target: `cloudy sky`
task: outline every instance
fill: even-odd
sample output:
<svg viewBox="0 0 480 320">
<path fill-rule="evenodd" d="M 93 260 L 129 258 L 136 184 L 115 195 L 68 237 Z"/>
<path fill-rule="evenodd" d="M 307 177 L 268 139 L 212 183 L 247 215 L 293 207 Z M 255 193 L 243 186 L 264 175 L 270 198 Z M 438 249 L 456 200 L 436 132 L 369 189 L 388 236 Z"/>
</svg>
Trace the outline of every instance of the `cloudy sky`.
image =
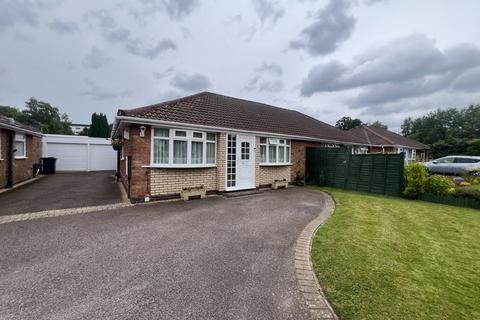
<svg viewBox="0 0 480 320">
<path fill-rule="evenodd" d="M 133 1 L 0 0 L 0 105 L 23 106 L 25 100 L 32 96 L 51 103 L 69 114 L 71 120 L 76 123 L 89 122 L 92 112 L 106 112 L 111 122 L 118 108 L 132 108 L 206 90 L 298 110 L 332 124 L 342 116 L 360 117 L 364 121 L 380 120 L 396 131 L 406 116 L 417 116 L 439 107 L 463 107 L 472 103 L 480 103 L 480 1 L 416 0 L 141 0 Z"/>
</svg>

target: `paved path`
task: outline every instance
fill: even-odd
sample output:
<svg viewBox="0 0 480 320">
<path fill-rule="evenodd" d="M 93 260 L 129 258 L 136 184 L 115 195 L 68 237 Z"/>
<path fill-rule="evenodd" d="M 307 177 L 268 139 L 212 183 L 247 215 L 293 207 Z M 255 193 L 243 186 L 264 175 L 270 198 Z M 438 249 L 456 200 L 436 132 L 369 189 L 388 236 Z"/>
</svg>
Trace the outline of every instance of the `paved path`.
<svg viewBox="0 0 480 320">
<path fill-rule="evenodd" d="M 0 216 L 5 215 L 17 214 L 59 209 L 106 205 L 121 202 L 121 195 L 118 187 L 113 177 L 114 171 L 102 171 L 100 172 L 76 173 L 58 173 L 54 175 L 49 175 L 39 180 L 2 194 L 0 194 Z"/>
<path fill-rule="evenodd" d="M 296 283 L 294 264 L 295 242 L 305 226 L 316 217 L 323 206 L 324 196 L 320 193 L 299 188 L 292 188 L 285 190 L 270 191 L 258 195 L 228 199 L 216 197 L 193 201 L 150 204 L 99 212 L 0 224 L 0 319 L 270 319 L 310 319 L 310 314 Z"/>
</svg>

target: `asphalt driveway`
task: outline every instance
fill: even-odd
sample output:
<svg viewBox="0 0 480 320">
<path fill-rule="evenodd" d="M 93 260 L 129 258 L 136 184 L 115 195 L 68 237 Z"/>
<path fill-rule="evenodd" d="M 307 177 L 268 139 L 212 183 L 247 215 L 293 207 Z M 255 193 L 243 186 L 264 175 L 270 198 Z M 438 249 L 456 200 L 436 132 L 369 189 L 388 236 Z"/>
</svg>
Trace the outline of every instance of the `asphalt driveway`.
<svg viewBox="0 0 480 320">
<path fill-rule="evenodd" d="M 121 202 L 121 195 L 118 187 L 113 177 L 114 171 L 99 171 L 97 172 L 59 173 L 53 175 L 49 175 L 39 180 L 4 193 L 0 195 L 0 215 L 7 215 L 57 209 L 75 208 L 79 207 L 103 205 Z"/>
<path fill-rule="evenodd" d="M 317 192 L 300 188 L 291 188 L 285 190 L 269 191 L 258 195 L 235 198 L 212 197 L 201 200 L 141 205 L 109 211 L 11 223 L 0 225 L 0 319 L 311 319 L 296 285 L 294 271 L 294 250 L 296 239 L 306 225 L 318 215 L 323 205 L 323 196 Z"/>
</svg>

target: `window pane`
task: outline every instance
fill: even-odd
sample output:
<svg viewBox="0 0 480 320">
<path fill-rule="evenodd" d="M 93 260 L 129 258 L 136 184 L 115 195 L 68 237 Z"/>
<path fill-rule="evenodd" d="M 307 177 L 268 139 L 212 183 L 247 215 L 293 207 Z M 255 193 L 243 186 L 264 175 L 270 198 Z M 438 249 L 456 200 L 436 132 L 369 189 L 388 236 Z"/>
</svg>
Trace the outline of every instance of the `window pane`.
<svg viewBox="0 0 480 320">
<path fill-rule="evenodd" d="M 288 145 L 286 148 L 286 163 L 290 163 L 290 148 Z"/>
<path fill-rule="evenodd" d="M 169 129 L 157 128 L 155 128 L 154 131 L 154 136 L 157 137 L 169 137 Z"/>
<path fill-rule="evenodd" d="M 168 164 L 169 160 L 169 141 L 164 139 L 154 139 L 154 158 L 153 160 L 155 164 Z"/>
<path fill-rule="evenodd" d="M 15 149 L 17 150 L 15 154 L 16 157 L 21 157 L 25 156 L 25 150 L 24 148 L 25 146 L 23 141 L 15 141 Z"/>
<path fill-rule="evenodd" d="M 175 136 L 180 137 L 186 137 L 187 134 L 186 131 L 175 131 Z"/>
<path fill-rule="evenodd" d="M 241 145 L 241 159 L 244 160 L 249 160 L 250 156 L 250 143 L 248 142 L 242 142 Z"/>
<path fill-rule="evenodd" d="M 272 163 L 276 163 L 277 161 L 277 150 L 276 146 L 269 146 L 269 162 Z"/>
<path fill-rule="evenodd" d="M 260 139 L 260 143 L 262 144 L 266 144 L 266 138 L 265 137 L 261 137 Z"/>
<path fill-rule="evenodd" d="M 175 140 L 174 143 L 173 148 L 174 146 L 173 163 L 176 164 L 186 164 L 187 162 L 187 141 L 181 141 Z"/>
<path fill-rule="evenodd" d="M 24 134 L 20 134 L 16 133 L 15 136 L 15 140 L 18 141 L 23 141 L 25 140 L 25 136 Z"/>
<path fill-rule="evenodd" d="M 204 135 L 200 132 L 194 132 L 193 135 L 194 138 L 202 138 L 203 136 Z"/>
<path fill-rule="evenodd" d="M 207 133 L 207 140 L 212 141 L 216 141 L 216 134 L 214 133 Z"/>
<path fill-rule="evenodd" d="M 194 141 L 192 142 L 191 151 L 191 163 L 194 164 L 202 164 L 203 162 L 203 142 L 198 142 Z"/>
<path fill-rule="evenodd" d="M 207 164 L 214 164 L 215 162 L 215 157 L 216 159 L 215 152 L 215 143 L 207 143 L 207 156 L 206 160 Z"/>
<path fill-rule="evenodd" d="M 265 145 L 261 145 L 260 147 L 261 159 L 261 163 L 265 163 L 267 162 L 267 158 L 266 147 Z"/>
<path fill-rule="evenodd" d="M 283 163 L 285 160 L 285 147 L 283 146 L 279 146 L 278 151 L 278 161 L 279 163 Z"/>
</svg>

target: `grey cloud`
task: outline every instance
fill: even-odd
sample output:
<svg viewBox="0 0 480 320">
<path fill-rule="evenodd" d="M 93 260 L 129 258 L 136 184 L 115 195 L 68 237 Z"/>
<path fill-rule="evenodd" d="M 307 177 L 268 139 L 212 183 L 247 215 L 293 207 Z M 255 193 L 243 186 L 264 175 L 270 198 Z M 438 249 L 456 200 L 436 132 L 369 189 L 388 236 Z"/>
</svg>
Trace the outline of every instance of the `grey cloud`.
<svg viewBox="0 0 480 320">
<path fill-rule="evenodd" d="M 110 100 L 120 98 L 124 98 L 133 94 L 132 90 L 115 91 L 103 88 L 98 86 L 95 82 L 90 80 L 85 80 L 86 83 L 89 89 L 80 93 L 83 96 L 89 96 L 96 100 L 102 101 L 105 100 Z"/>
<path fill-rule="evenodd" d="M 211 87 L 211 83 L 209 79 L 205 76 L 198 73 L 187 75 L 189 74 L 178 74 L 173 78 L 171 83 L 175 88 L 180 89 L 186 91 L 201 91 Z"/>
<path fill-rule="evenodd" d="M 281 66 L 277 64 L 273 63 L 268 63 L 264 62 L 262 65 L 257 68 L 256 69 L 257 72 L 265 72 L 270 74 L 274 76 L 280 76 L 283 74 L 283 70 Z"/>
<path fill-rule="evenodd" d="M 88 55 L 85 56 L 82 62 L 82 65 L 87 68 L 94 69 L 98 69 L 108 63 L 111 59 L 107 57 L 106 56 L 103 50 L 101 50 L 95 47 L 93 47 Z"/>
<path fill-rule="evenodd" d="M 263 81 L 259 87 L 259 91 L 266 92 L 279 92 L 283 90 L 284 88 L 284 82 L 278 79 L 277 80 L 271 81 Z"/>
<path fill-rule="evenodd" d="M 166 69 L 162 72 L 153 72 L 152 74 L 155 79 L 159 79 L 159 80 L 169 76 L 175 71 L 175 68 L 172 66 Z"/>
<path fill-rule="evenodd" d="M 285 11 L 278 1 L 266 0 L 252 0 L 254 5 L 255 10 L 260 19 L 263 24 L 268 21 L 274 24 L 278 21 L 277 20 L 284 16 Z"/>
<path fill-rule="evenodd" d="M 367 6 L 371 6 L 379 3 L 386 3 L 390 0 L 365 0 L 364 2 Z"/>
<path fill-rule="evenodd" d="M 170 50 L 176 50 L 176 45 L 173 41 L 166 39 L 157 42 L 157 44 L 153 47 L 146 47 L 145 44 L 138 39 L 129 41 L 126 45 L 126 48 L 129 53 L 147 58 L 152 60 L 156 58 L 165 51 Z"/>
<path fill-rule="evenodd" d="M 244 89 L 248 91 L 252 91 L 257 89 L 257 85 L 261 79 L 262 78 L 258 75 L 256 75 L 248 82 Z"/>
<path fill-rule="evenodd" d="M 22 23 L 32 26 L 38 25 L 39 21 L 39 15 L 38 10 L 46 7 L 48 3 L 45 3 L 40 1 L 18 0 L 2 0 L 0 3 L 0 29 L 16 26 L 14 25 Z"/>
<path fill-rule="evenodd" d="M 193 11 L 200 3 L 196 0 L 141 0 L 140 3 L 142 7 L 141 12 L 144 14 L 151 14 L 164 11 L 171 19 L 176 20 L 180 20 L 185 17 L 191 14 Z M 138 17 L 139 13 L 134 10 L 130 10 L 134 15 Z"/>
<path fill-rule="evenodd" d="M 70 33 L 74 32 L 78 30 L 78 26 L 75 22 L 69 21 L 65 21 L 57 19 L 56 19 L 51 22 L 48 25 L 52 30 L 57 32 L 58 33 Z"/>
<path fill-rule="evenodd" d="M 118 28 L 108 33 L 107 38 L 109 41 L 114 42 L 125 42 L 129 40 L 130 36 L 130 31 L 124 28 Z"/>
<path fill-rule="evenodd" d="M 1 66 L 0 67 L 0 76 L 1 76 L 7 73 L 7 69 Z"/>
<path fill-rule="evenodd" d="M 334 51 L 345 41 L 351 36 L 356 24 L 356 20 L 353 16 L 349 15 L 350 4 L 350 0 L 330 0 L 326 7 L 318 11 L 315 17 L 315 21 L 301 32 L 299 40 L 290 41 L 290 48 L 295 49 L 304 49 L 313 55 L 325 55 Z"/>
<path fill-rule="evenodd" d="M 478 67 L 467 71 L 457 78 L 453 84 L 453 89 L 458 91 L 469 92 L 479 92 L 480 90 L 480 67 Z"/>
<path fill-rule="evenodd" d="M 110 14 L 109 12 L 104 9 L 94 9 L 96 10 L 91 10 L 87 12 L 84 16 L 84 20 L 88 21 L 87 22 L 95 24 L 103 28 L 108 29 L 114 28 L 116 27 L 116 23 L 114 19 Z"/>
<path fill-rule="evenodd" d="M 348 65 L 333 61 L 318 65 L 312 68 L 301 86 L 301 95 L 308 96 L 318 92 L 330 92 L 369 87 L 355 99 L 351 100 L 353 106 L 360 107 L 369 103 L 380 103 L 386 101 L 388 95 L 391 100 L 428 94 L 445 88 L 449 89 L 456 78 L 469 69 L 480 66 L 480 50 L 472 45 L 466 44 L 457 45 L 444 50 L 438 49 L 433 41 L 421 35 L 415 35 L 407 38 L 396 39 L 378 48 L 370 50 L 356 57 L 352 63 Z M 385 90 L 379 94 L 378 90 Z M 370 94 L 372 98 L 366 98 Z"/>
</svg>

